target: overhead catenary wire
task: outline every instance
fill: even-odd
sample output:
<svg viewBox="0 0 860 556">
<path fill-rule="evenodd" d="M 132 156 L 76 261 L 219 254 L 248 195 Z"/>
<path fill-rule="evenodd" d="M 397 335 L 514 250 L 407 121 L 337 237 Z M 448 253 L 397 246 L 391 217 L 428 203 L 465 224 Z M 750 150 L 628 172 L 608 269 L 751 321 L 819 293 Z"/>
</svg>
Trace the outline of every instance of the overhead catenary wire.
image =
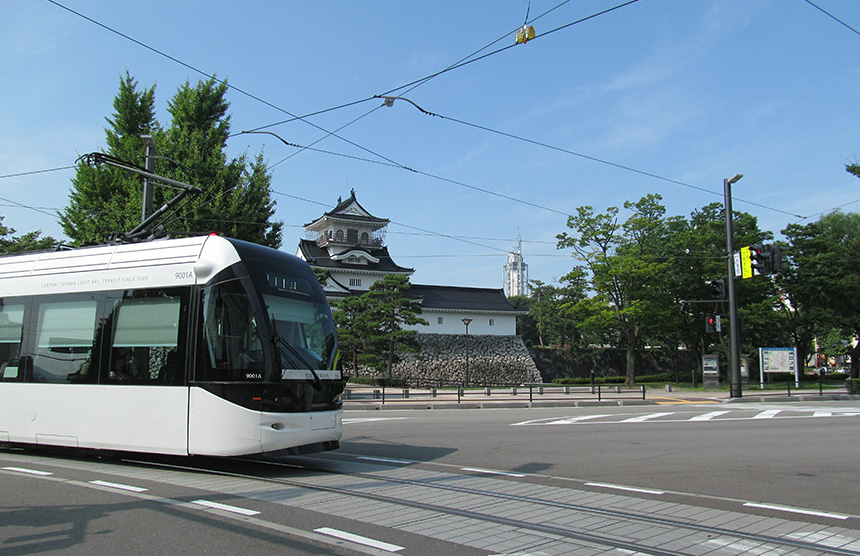
<svg viewBox="0 0 860 556">
<path fill-rule="evenodd" d="M 48 0 L 52 3 L 92 22 L 104 28 L 138 44 L 171 60 L 197 72 L 214 79 L 214 75 L 210 75 L 163 52 L 153 48 L 139 41 L 108 27 L 65 6 L 54 0 Z M 651 177 L 687 187 L 691 187 L 709 193 L 715 193 L 715 192 L 689 184 L 647 172 L 646 172 L 633 168 L 592 157 L 571 151 L 568 153 L 570 154 L 594 160 L 598 162 L 615 166 L 630 171 L 639 173 Z M 539 36 L 545 36 L 569 27 L 573 25 L 614 10 L 634 3 L 639 0 L 631 0 L 633 1 L 623 3 L 611 8 L 569 24 L 559 27 L 543 33 Z M 479 58 L 473 60 L 468 57 L 464 59 L 463 63 L 455 64 L 441 71 L 413 83 L 423 82 L 436 76 L 446 72 L 457 68 L 490 55 L 506 50 L 514 45 L 509 45 L 504 48 L 497 50 Z M 300 116 L 293 116 L 294 119 L 301 119 L 309 117 L 313 115 L 344 107 L 362 103 L 372 99 L 373 97 L 368 98 L 350 103 L 344 104 L 334 108 L 316 112 L 310 115 Z M 803 219 L 809 217 L 805 217 L 763 205 L 742 199 L 738 199 L 739 201 L 751 204 L 769 210 L 775 210 L 791 216 Z M 229 87 L 239 92 L 284 112 L 288 114 L 290 113 L 273 105 L 264 100 L 254 96 L 239 88 L 225 83 Z M 524 141 L 529 141 L 539 145 L 565 152 L 567 151 L 558 147 L 541 143 L 541 142 L 528 139 L 511 135 L 511 136 Z M 835 19 L 853 31 L 857 31 L 825 11 L 813 3 L 808 0 L 806 2 L 817 8 L 829 16 Z M 454 183 L 492 194 L 495 194 L 495 192 L 484 190 L 480 188 L 475 188 L 466 184 L 452 180 L 449 180 Z M 414 171 L 416 170 L 404 165 L 401 165 L 391 160 L 390 163 L 407 170 Z M 407 84 L 389 92 L 392 92 L 400 90 L 409 85 Z M 505 133 L 487 128 L 490 131 L 505 135 Z M 840 208 L 859 201 L 858 200 L 840 206 Z M 351 157 L 357 160 L 371 161 L 357 157 Z M 373 153 L 373 151 L 368 151 L 375 156 L 380 156 L 376 153 Z M 554 211 L 560 214 L 565 214 L 563 211 Z M 338 154 L 338 156 L 349 156 L 336 153 L 330 153 L 333 154 Z M 339 130 L 351 124 L 347 124 L 338 129 Z M 430 174 L 425 174 L 433 177 L 437 177 Z M 462 121 L 458 123 L 468 123 Z M 828 211 L 822 211 L 820 214 Z M 319 151 L 323 153 L 327 151 Z M 548 207 L 540 207 L 544 209 Z M 539 207 L 541 205 L 534 205 Z M 563 2 L 561 5 L 567 2 Z"/>
</svg>

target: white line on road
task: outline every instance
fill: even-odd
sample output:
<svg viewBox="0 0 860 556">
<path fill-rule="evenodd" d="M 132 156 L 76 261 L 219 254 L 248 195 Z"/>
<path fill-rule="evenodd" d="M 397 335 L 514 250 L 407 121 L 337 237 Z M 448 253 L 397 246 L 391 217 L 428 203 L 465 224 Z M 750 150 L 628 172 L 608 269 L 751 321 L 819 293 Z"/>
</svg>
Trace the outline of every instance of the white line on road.
<svg viewBox="0 0 860 556">
<path fill-rule="evenodd" d="M 396 420 L 400 420 L 409 419 L 408 417 L 379 417 L 377 418 L 344 418 L 342 422 L 346 424 L 362 423 L 379 421 Z"/>
<path fill-rule="evenodd" d="M 846 515 L 794 507 L 770 504 L 746 502 L 744 506 L 748 507 L 773 510 L 828 518 L 846 520 L 850 518 L 850 516 Z"/>
<path fill-rule="evenodd" d="M 339 530 L 326 527 L 314 529 L 315 532 L 331 536 L 359 544 L 390 552 L 396 552 L 404 549 L 405 547 L 400 546 L 369 538 Z"/>
<path fill-rule="evenodd" d="M 43 476 L 49 476 L 54 474 L 50 472 L 34 470 L 25 468 L 13 467 L 4 467 L 3 470 L 34 475 Z"/>
<path fill-rule="evenodd" d="M 766 410 L 752 417 L 752 419 L 769 419 L 774 417 L 783 410 Z"/>
<path fill-rule="evenodd" d="M 122 490 L 134 492 L 144 492 L 149 490 L 145 488 L 122 484 L 98 480 L 89 481 L 90 484 L 112 488 Z"/>
<path fill-rule="evenodd" d="M 667 416 L 674 414 L 674 412 L 664 412 L 660 413 L 655 413 L 637 416 L 622 420 L 621 423 L 627 423 L 642 422 Z"/>
<path fill-rule="evenodd" d="M 358 456 L 357 459 L 362 460 L 372 461 L 385 463 L 404 464 L 408 465 L 416 463 L 414 461 L 393 459 L 372 457 Z"/>
<path fill-rule="evenodd" d="M 609 417 L 612 415 L 605 414 L 600 415 L 589 415 L 573 417 L 569 417 L 560 419 L 556 418 L 532 420 L 512 424 L 511 426 L 540 425 L 560 425 L 573 424 L 584 421 L 589 420 Z"/>
<path fill-rule="evenodd" d="M 216 509 L 248 516 L 260 514 L 260 512 L 258 511 L 248 509 L 224 504 L 205 500 L 196 500 L 191 503 L 213 509 Z"/>
<path fill-rule="evenodd" d="M 714 411 L 707 413 L 703 414 L 694 416 L 689 419 L 691 421 L 707 421 L 723 415 L 729 413 L 729 411 Z"/>
<path fill-rule="evenodd" d="M 647 494 L 662 495 L 665 493 L 662 491 L 647 489 L 610 484 L 602 483 L 594 483 L 590 482 L 585 484 L 585 486 L 589 486 L 596 487 L 618 490 L 634 492 Z"/>
<path fill-rule="evenodd" d="M 477 468 L 461 468 L 461 471 L 464 471 L 477 473 L 498 475 L 514 477 L 525 477 L 526 475 L 522 474 L 492 470 L 483 469 Z"/>
</svg>

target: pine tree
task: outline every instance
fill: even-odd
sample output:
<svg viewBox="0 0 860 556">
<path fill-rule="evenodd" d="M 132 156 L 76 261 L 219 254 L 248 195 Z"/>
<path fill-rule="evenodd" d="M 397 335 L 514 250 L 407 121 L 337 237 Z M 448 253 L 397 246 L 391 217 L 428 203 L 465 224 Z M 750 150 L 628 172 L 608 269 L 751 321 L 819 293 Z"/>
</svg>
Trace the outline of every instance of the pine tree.
<svg viewBox="0 0 860 556">
<path fill-rule="evenodd" d="M 139 176 L 111 167 L 91 167 L 81 161 L 72 180 L 73 186 L 68 207 L 60 214 L 60 223 L 66 235 L 76 244 L 105 242 L 118 233 L 132 229 L 140 221 L 142 192 Z M 106 118 L 109 126 L 106 130 L 107 154 L 138 165 L 143 165 L 144 147 L 140 135 L 158 132 L 158 126 L 154 114 L 155 86 L 143 91 L 138 90 L 137 81 L 127 72 L 120 80 L 119 92 L 113 102 L 114 112 L 112 119 Z"/>
<path fill-rule="evenodd" d="M 168 128 L 162 129 L 154 118 L 154 87 L 141 92 L 137 90 L 137 83 L 127 72 L 114 103 L 115 112 L 106 130 L 107 154 L 143 167 L 144 148 L 140 135 L 149 133 L 155 138 L 157 155 L 154 173 L 200 188 L 203 194 L 188 199 L 168 214 L 163 226 L 172 236 L 215 231 L 220 234 L 277 248 L 281 246 L 283 222 L 271 222 L 275 212 L 275 203 L 271 198 L 271 177 L 261 154 L 250 160 L 246 153 L 229 160 L 225 152 L 230 131 L 229 103 L 225 99 L 227 84 L 213 79 L 199 82 L 195 87 L 186 81 L 168 104 L 171 120 Z M 138 175 L 105 165 L 95 168 L 81 164 L 75 177 L 69 205 L 61 216 L 64 231 L 76 243 L 103 242 L 115 235 L 133 229 L 141 221 L 142 185 Z M 155 186 L 153 206 L 159 208 L 177 193 L 173 188 Z"/>
</svg>

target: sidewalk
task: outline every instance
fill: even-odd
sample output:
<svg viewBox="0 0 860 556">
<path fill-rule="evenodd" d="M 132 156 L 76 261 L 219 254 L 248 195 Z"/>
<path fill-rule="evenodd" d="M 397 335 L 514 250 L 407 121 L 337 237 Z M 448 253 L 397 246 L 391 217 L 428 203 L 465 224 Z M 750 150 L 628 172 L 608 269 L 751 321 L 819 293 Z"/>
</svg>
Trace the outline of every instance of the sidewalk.
<svg viewBox="0 0 860 556">
<path fill-rule="evenodd" d="M 581 407 L 614 406 L 768 402 L 803 402 L 829 400 L 860 400 L 860 396 L 851 396 L 841 389 L 826 389 L 820 394 L 818 388 L 810 389 L 755 390 L 742 392 L 742 398 L 731 398 L 728 391 L 676 391 L 629 387 L 602 386 L 598 389 L 589 387 L 567 387 L 556 385 L 536 385 L 513 388 L 471 389 L 459 390 L 455 388 L 421 389 L 410 389 L 357 385 L 349 385 L 344 395 L 344 410 L 461 409 L 520 408 L 543 407 Z"/>
</svg>

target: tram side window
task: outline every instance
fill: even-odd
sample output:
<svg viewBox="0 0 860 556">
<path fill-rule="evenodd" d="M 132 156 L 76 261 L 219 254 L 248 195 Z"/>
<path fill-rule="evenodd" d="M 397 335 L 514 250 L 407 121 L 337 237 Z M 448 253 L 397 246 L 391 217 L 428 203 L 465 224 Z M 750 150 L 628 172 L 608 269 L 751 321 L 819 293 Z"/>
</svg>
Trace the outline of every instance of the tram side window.
<svg viewBox="0 0 860 556">
<path fill-rule="evenodd" d="M 22 336 L 24 305 L 20 304 L 10 303 L 0 300 L 0 380 L 19 380 L 19 372 L 18 361 Z"/>
<path fill-rule="evenodd" d="M 262 381 L 264 377 L 264 359 L 261 341 L 258 334 L 256 318 L 249 299 L 238 279 L 209 287 L 204 289 L 202 302 L 203 316 L 203 340 L 200 344 L 202 351 L 198 357 L 196 381 Z"/>
<path fill-rule="evenodd" d="M 38 305 L 38 315 L 35 352 L 33 359 L 33 380 L 37 382 L 62 383 L 83 381 L 79 378 L 87 372 L 91 359 L 97 312 L 97 302 L 93 299 L 84 299 L 75 301 L 44 302 Z"/>
<path fill-rule="evenodd" d="M 180 330 L 184 306 L 180 295 L 171 295 L 161 290 L 130 291 L 115 307 L 109 320 L 114 323 L 113 337 L 110 348 L 107 382 L 166 385 L 182 384 L 184 380 L 183 349 L 182 335 Z"/>
</svg>

